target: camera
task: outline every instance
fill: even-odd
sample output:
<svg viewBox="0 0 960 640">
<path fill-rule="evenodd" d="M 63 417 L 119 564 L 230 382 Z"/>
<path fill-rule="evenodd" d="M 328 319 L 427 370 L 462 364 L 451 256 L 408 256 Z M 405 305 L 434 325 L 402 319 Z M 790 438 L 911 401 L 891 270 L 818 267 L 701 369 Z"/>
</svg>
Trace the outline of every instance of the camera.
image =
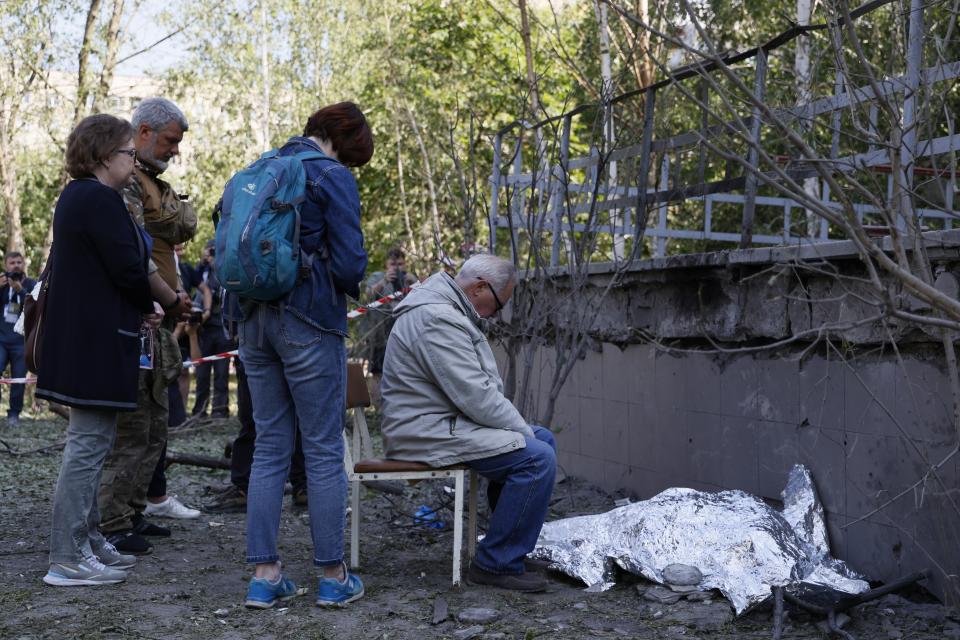
<svg viewBox="0 0 960 640">
<path fill-rule="evenodd" d="M 203 309 L 195 306 L 192 307 L 190 315 L 188 320 L 188 324 L 193 325 L 197 325 L 201 324 L 202 320 Z"/>
<path fill-rule="evenodd" d="M 22 281 L 25 275 L 21 272 L 5 272 L 4 274 L 7 279 L 15 281 Z"/>
<path fill-rule="evenodd" d="M 401 288 L 405 285 L 406 281 L 406 273 L 401 270 L 397 270 L 391 283 L 397 288 Z"/>
</svg>

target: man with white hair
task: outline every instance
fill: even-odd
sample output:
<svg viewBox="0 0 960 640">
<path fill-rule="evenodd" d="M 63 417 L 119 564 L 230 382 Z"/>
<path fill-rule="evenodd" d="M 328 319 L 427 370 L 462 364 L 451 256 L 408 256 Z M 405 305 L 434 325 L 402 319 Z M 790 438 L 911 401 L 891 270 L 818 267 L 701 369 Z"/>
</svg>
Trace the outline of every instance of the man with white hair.
<svg viewBox="0 0 960 640">
<path fill-rule="evenodd" d="M 190 311 L 190 300 L 182 290 L 173 246 L 193 238 L 197 228 L 197 215 L 188 201 L 159 176 L 179 152 L 179 145 L 188 126 L 185 116 L 172 101 L 156 97 L 142 100 L 131 117 L 134 134 L 135 161 L 134 178 L 121 194 L 132 218 L 151 235 L 153 241 L 149 268 L 151 291 L 166 313 L 154 343 L 152 370 L 140 369 L 137 411 L 120 414 L 115 443 L 105 463 L 97 498 L 101 519 L 100 528 L 105 537 L 121 552 L 138 555 L 149 553 L 153 545 L 142 536 L 170 536 L 170 529 L 146 521 L 143 516 L 197 518 L 201 512 L 186 507 L 174 497 L 166 495 L 165 478 L 148 498 L 148 487 L 166 445 L 168 420 L 168 386 L 176 381 L 182 368 L 182 357 L 172 331 L 180 314 Z"/>
<path fill-rule="evenodd" d="M 435 467 L 466 463 L 490 481 L 488 495 L 492 512 L 486 534 L 467 573 L 469 582 L 528 592 L 542 591 L 547 587 L 544 577 L 525 572 L 524 557 L 534 548 L 548 510 L 556 472 L 556 445 L 549 429 L 528 424 L 505 396 L 493 353 L 479 325 L 481 319 L 496 315 L 511 298 L 516 282 L 516 270 L 511 262 L 492 255 L 476 255 L 467 260 L 455 278 L 443 272 L 431 276 L 395 308 L 397 318 L 387 344 L 382 381 L 383 420 L 381 424 L 386 458 L 422 462 Z"/>
</svg>

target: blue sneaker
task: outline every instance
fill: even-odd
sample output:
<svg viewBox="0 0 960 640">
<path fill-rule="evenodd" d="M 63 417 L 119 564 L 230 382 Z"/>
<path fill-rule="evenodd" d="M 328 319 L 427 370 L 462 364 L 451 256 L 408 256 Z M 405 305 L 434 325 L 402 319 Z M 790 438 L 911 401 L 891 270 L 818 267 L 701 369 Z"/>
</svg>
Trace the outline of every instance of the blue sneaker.
<svg viewBox="0 0 960 640">
<path fill-rule="evenodd" d="M 264 578 L 251 578 L 245 602 L 245 606 L 249 608 L 264 609 L 272 607 L 276 602 L 288 600 L 304 593 L 296 587 L 294 582 L 281 575 L 279 581 L 274 583 Z"/>
<path fill-rule="evenodd" d="M 318 586 L 318 596 L 316 602 L 318 606 L 336 607 L 343 606 L 360 598 L 364 595 L 364 588 L 360 579 L 355 575 L 349 572 L 344 564 L 345 580 L 342 582 L 334 578 L 320 578 Z"/>
</svg>

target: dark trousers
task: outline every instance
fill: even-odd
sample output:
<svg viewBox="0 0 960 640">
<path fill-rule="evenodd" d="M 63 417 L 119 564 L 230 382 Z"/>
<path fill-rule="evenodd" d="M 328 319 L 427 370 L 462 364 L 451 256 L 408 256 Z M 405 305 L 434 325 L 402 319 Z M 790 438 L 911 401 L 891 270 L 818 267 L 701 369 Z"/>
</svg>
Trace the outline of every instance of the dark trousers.
<svg viewBox="0 0 960 640">
<path fill-rule="evenodd" d="M 213 398 L 211 413 L 217 416 L 226 416 L 229 412 L 229 359 L 224 359 L 209 363 L 200 364 L 195 367 L 196 390 L 195 403 L 192 411 L 193 415 L 205 413 L 210 402 L 210 390 L 211 376 L 213 380 Z M 201 351 L 203 356 L 214 355 L 232 350 L 236 347 L 235 343 L 224 336 L 221 326 L 205 325 L 201 331 L 200 338 Z"/>
<path fill-rule="evenodd" d="M 174 381 L 168 388 L 168 427 L 175 427 L 181 425 L 187 418 L 183 399 L 179 390 L 179 381 Z M 165 443 L 161 454 L 155 467 L 147 492 L 147 498 L 161 497 L 166 496 L 167 489 L 165 472 L 167 447 Z"/>
<path fill-rule="evenodd" d="M 12 377 L 17 378 L 26 377 L 27 373 L 25 358 L 25 347 L 22 338 L 16 343 L 0 343 L 0 377 L 9 362 Z M 22 410 L 24 400 L 25 384 L 11 384 L 8 416 L 19 416 Z"/>
<path fill-rule="evenodd" d="M 250 393 L 244 368 L 240 360 L 236 358 L 238 418 L 241 424 L 241 429 L 233 444 L 231 458 L 231 483 L 245 492 L 247 492 L 255 447 L 256 430 Z M 306 488 L 306 474 L 300 433 L 298 429 L 289 475 L 289 479 L 295 490 Z"/>
</svg>

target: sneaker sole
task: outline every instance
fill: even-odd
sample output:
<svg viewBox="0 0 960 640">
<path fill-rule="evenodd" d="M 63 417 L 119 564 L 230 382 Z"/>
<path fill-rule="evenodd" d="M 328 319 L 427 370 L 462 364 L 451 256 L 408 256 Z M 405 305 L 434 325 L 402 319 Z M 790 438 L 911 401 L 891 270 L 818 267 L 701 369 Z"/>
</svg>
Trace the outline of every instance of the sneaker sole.
<svg viewBox="0 0 960 640">
<path fill-rule="evenodd" d="M 125 578 L 115 579 L 110 580 L 74 579 L 63 577 L 45 575 L 43 581 L 45 584 L 53 586 L 91 586 L 117 584 L 125 581 Z"/>
<path fill-rule="evenodd" d="M 128 571 L 136 567 L 136 562 L 128 564 L 110 564 L 104 563 L 104 565 L 112 569 L 126 571 Z"/>
<path fill-rule="evenodd" d="M 315 605 L 322 607 L 344 607 L 348 604 L 359 599 L 365 595 L 365 589 L 361 589 L 359 593 L 354 595 L 347 599 L 340 601 L 335 601 L 317 600 Z"/>
<path fill-rule="evenodd" d="M 245 607 L 255 609 L 268 609 L 273 607 L 278 602 L 284 602 L 305 594 L 307 589 L 300 586 L 295 593 L 287 596 L 279 597 L 269 603 L 261 601 L 251 600 L 246 600 L 244 604 Z"/>
</svg>

